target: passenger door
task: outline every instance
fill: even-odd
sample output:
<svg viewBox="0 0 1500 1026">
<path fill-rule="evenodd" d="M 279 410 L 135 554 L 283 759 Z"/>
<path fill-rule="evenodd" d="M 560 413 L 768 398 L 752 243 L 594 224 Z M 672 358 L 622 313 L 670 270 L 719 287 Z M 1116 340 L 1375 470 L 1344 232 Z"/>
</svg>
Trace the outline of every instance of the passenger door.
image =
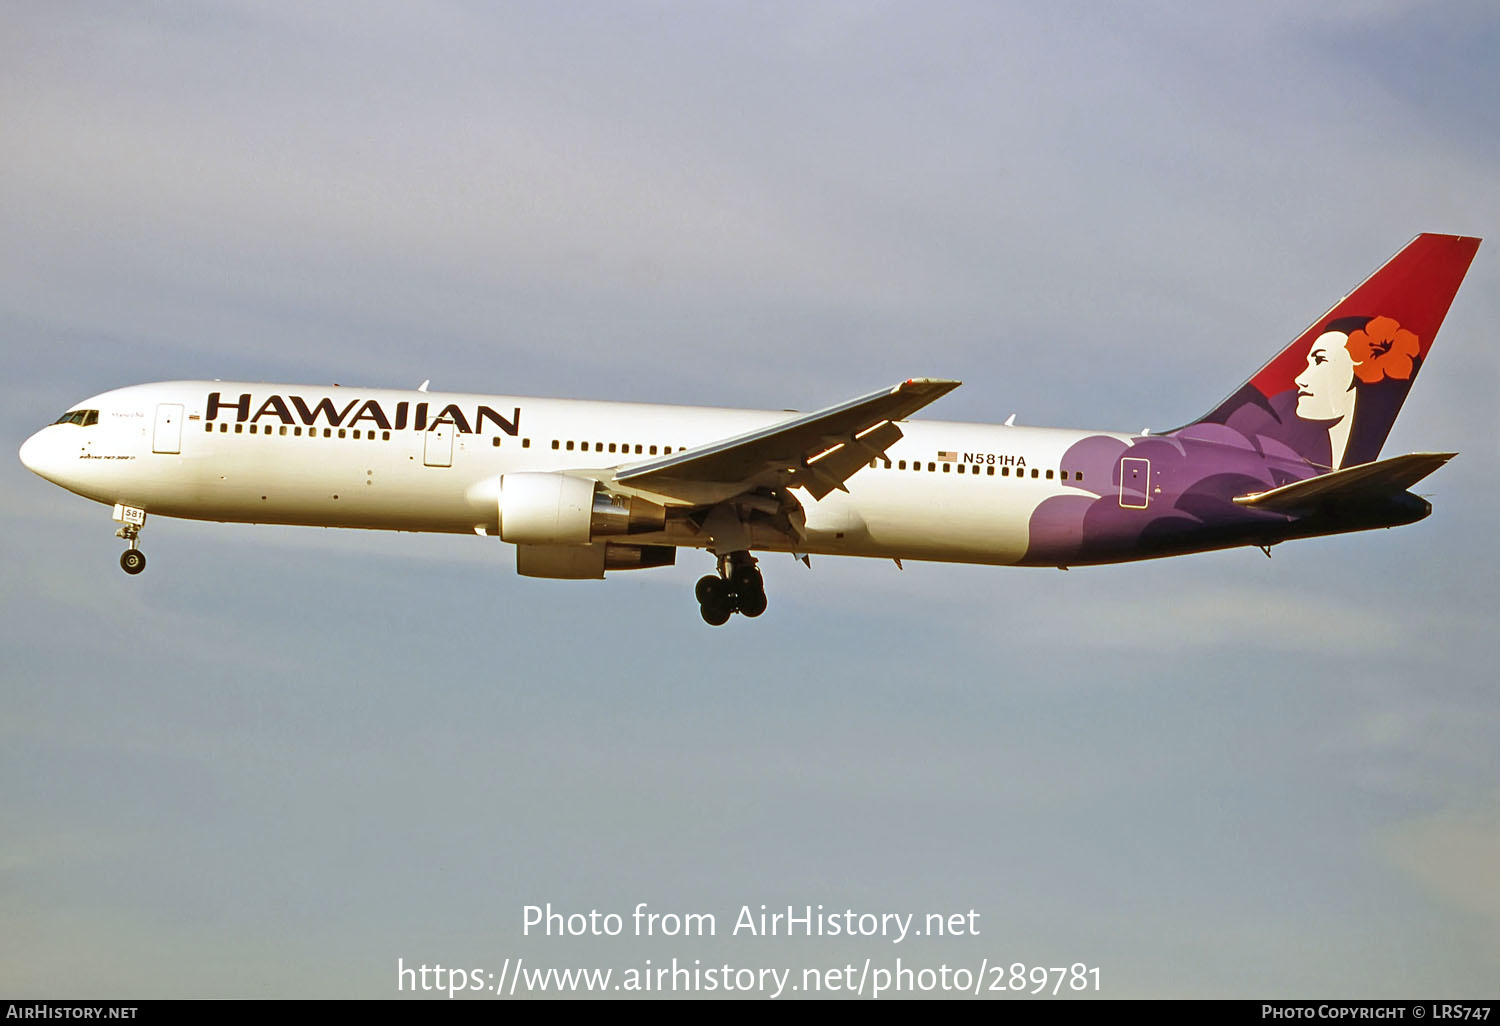
<svg viewBox="0 0 1500 1026">
<path fill-rule="evenodd" d="M 157 406 L 152 449 L 153 453 L 172 454 L 180 453 L 183 415 L 184 406 L 180 404 L 163 404 Z"/>
<path fill-rule="evenodd" d="M 1150 466 L 1149 460 L 1142 458 L 1128 458 L 1122 458 L 1120 465 L 1120 492 L 1119 503 L 1121 507 L 1141 509 L 1147 508 L 1149 504 Z"/>
<path fill-rule="evenodd" d="M 451 467 L 454 441 L 454 425 L 444 423 L 435 425 L 425 433 L 424 452 L 424 465 L 435 467 Z"/>
</svg>

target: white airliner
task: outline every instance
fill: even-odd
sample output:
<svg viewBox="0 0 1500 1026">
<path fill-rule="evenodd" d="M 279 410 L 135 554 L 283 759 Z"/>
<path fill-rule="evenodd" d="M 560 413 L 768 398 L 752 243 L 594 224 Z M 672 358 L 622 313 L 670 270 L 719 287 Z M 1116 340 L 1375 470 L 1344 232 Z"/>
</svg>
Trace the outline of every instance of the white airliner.
<svg viewBox="0 0 1500 1026">
<path fill-rule="evenodd" d="M 1301 334 L 1231 396 L 1192 424 L 1162 433 L 1121 433 L 907 420 L 959 382 L 918 377 L 809 414 L 437 392 L 219 381 L 178 381 L 130 386 L 85 399 L 21 445 L 21 462 L 48 481 L 111 507 L 127 545 L 120 565 L 134 575 L 146 565 L 137 541 L 148 515 L 229 522 L 479 534 L 516 545 L 518 573 L 533 577 L 600 578 L 608 571 L 672 565 L 679 547 L 707 549 L 718 568 L 696 584 L 701 614 L 710 625 L 764 612 L 767 599 L 754 551 L 1063 567 L 1147 558 L 1242 545 L 1268 547 L 1286 539 L 1405 524 L 1424 518 L 1432 507 L 1406 490 L 1454 454 L 1419 453 L 1378 461 L 1379 452 L 1479 244 L 1476 238 L 1422 234 Z M 1110 374 L 1148 373 L 1147 367 L 1116 366 Z"/>
</svg>

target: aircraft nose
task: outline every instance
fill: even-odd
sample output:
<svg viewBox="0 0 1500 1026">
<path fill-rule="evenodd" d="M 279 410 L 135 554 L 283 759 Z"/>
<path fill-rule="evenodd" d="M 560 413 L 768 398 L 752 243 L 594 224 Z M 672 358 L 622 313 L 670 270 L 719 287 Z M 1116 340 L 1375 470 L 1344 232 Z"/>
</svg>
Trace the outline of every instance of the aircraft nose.
<svg viewBox="0 0 1500 1026">
<path fill-rule="evenodd" d="M 20 461 L 28 469 L 42 477 L 52 479 L 55 475 L 55 461 L 52 457 L 52 452 L 55 448 L 45 436 L 45 429 L 29 437 L 21 446 L 19 452 Z"/>
</svg>

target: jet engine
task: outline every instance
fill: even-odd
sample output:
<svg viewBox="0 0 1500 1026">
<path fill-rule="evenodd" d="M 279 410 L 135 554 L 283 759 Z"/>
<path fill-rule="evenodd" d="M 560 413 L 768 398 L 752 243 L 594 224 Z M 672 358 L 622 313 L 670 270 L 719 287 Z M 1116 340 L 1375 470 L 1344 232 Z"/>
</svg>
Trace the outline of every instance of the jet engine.
<svg viewBox="0 0 1500 1026">
<path fill-rule="evenodd" d="M 517 572 L 522 576 L 559 579 L 599 579 L 608 571 L 649 568 L 675 565 L 676 547 L 670 546 L 619 544 L 611 541 L 584 545 L 543 545 L 521 544 L 517 546 Z"/>
<path fill-rule="evenodd" d="M 662 531 L 665 524 L 665 507 L 643 499 L 610 493 L 595 480 L 556 473 L 524 472 L 503 474 L 500 479 L 499 508 L 499 532 L 502 540 L 520 545 L 551 546 L 585 546 L 598 539 Z"/>
</svg>

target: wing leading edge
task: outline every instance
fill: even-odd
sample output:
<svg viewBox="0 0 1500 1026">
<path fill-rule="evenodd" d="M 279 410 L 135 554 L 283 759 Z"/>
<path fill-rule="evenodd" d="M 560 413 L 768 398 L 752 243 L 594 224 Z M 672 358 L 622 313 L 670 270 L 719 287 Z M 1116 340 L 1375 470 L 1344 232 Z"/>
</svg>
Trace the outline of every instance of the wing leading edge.
<svg viewBox="0 0 1500 1026">
<path fill-rule="evenodd" d="M 707 483 L 804 487 L 818 501 L 835 490 L 846 490 L 844 482 L 872 459 L 880 456 L 903 435 L 896 423 L 959 386 L 959 380 L 916 378 L 839 404 L 661 458 L 617 468 L 613 479 L 623 485 L 671 493 L 674 485 Z"/>
</svg>

